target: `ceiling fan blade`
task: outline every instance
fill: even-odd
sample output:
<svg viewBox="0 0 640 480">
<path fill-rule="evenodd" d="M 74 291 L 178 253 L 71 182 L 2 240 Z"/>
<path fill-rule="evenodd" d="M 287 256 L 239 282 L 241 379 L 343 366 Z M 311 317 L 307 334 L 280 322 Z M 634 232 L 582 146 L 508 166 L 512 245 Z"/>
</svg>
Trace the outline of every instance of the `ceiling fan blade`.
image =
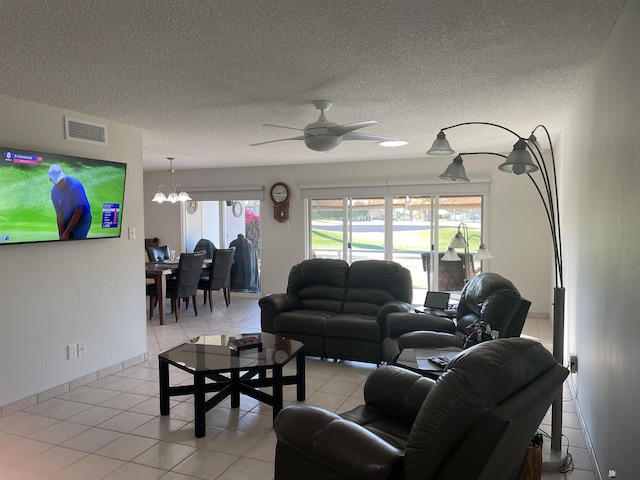
<svg viewBox="0 0 640 480">
<path fill-rule="evenodd" d="M 295 140 L 304 140 L 306 136 L 297 136 L 299 137 L 294 137 L 281 139 L 269 141 L 250 144 L 250 146 L 255 146 L 278 142 L 282 141 Z"/>
<path fill-rule="evenodd" d="M 278 128 L 295 130 L 300 131 L 304 131 L 304 129 L 293 127 L 279 125 L 273 124 L 262 124 L 262 126 L 273 127 Z"/>
<path fill-rule="evenodd" d="M 337 126 L 329 127 L 328 128 L 335 133 L 340 136 L 358 129 L 370 126 L 379 124 L 379 121 L 363 121 L 365 122 L 360 122 L 342 125 Z"/>
<path fill-rule="evenodd" d="M 358 140 L 381 141 L 396 141 L 401 140 L 397 138 L 378 135 L 375 135 L 363 133 L 352 132 L 344 135 L 342 137 L 343 140 Z"/>
</svg>

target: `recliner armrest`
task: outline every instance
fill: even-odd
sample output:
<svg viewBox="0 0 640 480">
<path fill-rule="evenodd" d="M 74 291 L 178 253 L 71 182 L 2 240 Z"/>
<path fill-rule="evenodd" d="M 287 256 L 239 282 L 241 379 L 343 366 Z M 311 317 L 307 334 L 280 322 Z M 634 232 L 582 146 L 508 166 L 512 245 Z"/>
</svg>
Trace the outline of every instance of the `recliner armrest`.
<svg viewBox="0 0 640 480">
<path fill-rule="evenodd" d="M 455 323 L 448 318 L 431 315 L 408 312 L 406 313 L 392 313 L 387 316 L 386 321 L 386 337 L 398 337 L 408 332 L 419 331 L 430 331 L 450 333 L 455 333 Z"/>
<path fill-rule="evenodd" d="M 409 312 L 411 305 L 408 303 L 400 301 L 393 301 L 387 303 L 380 308 L 377 315 L 377 321 L 382 327 L 381 331 L 383 332 L 386 330 L 385 325 L 389 314 L 396 313 Z"/>
<path fill-rule="evenodd" d="M 299 297 L 295 295 L 287 293 L 277 293 L 273 294 L 269 294 L 259 299 L 259 304 L 261 308 L 267 307 L 271 308 L 278 313 L 286 311 L 290 311 L 302 308 L 302 303 Z"/>
<path fill-rule="evenodd" d="M 261 330 L 268 333 L 275 333 L 274 322 L 274 318 L 278 313 L 283 312 L 296 310 L 302 308 L 302 301 L 298 296 L 287 293 L 277 293 L 267 295 L 259 299 L 259 305 L 261 309 Z"/>
<path fill-rule="evenodd" d="M 383 415 L 408 426 L 412 425 L 425 399 L 435 384 L 435 381 L 414 372 L 395 366 L 385 366 L 377 369 L 370 374 L 365 383 L 364 394 L 366 404 L 375 408 Z"/>
<path fill-rule="evenodd" d="M 398 339 L 398 346 L 400 351 L 410 348 L 422 348 L 427 349 L 431 348 L 452 347 L 456 347 L 462 349 L 464 344 L 462 336 L 457 334 L 431 331 L 415 331 L 403 334 Z"/>
<path fill-rule="evenodd" d="M 352 422 L 345 420 L 333 413 L 317 407 L 308 405 L 293 405 L 282 410 L 275 419 L 274 427 L 278 440 L 309 462 L 308 468 L 312 469 L 314 464 L 336 472 L 336 477 L 382 479 L 394 478 L 401 470 L 404 453 L 364 428 Z"/>
</svg>

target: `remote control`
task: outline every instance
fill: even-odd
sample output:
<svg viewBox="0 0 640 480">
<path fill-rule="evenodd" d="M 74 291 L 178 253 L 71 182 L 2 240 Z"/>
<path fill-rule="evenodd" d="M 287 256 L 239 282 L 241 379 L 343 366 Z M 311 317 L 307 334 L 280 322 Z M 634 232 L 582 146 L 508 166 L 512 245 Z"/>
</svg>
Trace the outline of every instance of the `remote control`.
<svg viewBox="0 0 640 480">
<path fill-rule="evenodd" d="M 443 356 L 437 356 L 433 357 L 429 357 L 428 360 L 429 361 L 442 368 L 444 368 L 448 365 L 449 361 L 449 359 Z"/>
</svg>

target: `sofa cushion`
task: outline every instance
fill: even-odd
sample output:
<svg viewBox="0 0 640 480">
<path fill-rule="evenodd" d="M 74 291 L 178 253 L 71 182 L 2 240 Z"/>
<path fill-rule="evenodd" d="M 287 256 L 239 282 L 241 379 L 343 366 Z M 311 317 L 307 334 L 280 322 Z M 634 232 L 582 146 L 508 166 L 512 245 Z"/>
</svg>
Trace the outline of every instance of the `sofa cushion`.
<svg viewBox="0 0 640 480">
<path fill-rule="evenodd" d="M 330 338 L 356 339 L 365 341 L 380 342 L 381 335 L 380 326 L 375 316 L 358 314 L 341 314 L 334 315 L 327 319 L 324 323 L 323 333 L 325 337 Z"/>
<path fill-rule="evenodd" d="M 382 305 L 395 301 L 411 303 L 413 293 L 410 272 L 397 263 L 388 261 L 366 260 L 353 263 L 350 267 L 342 312 L 376 316 Z"/>
<path fill-rule="evenodd" d="M 305 261 L 293 266 L 289 275 L 287 293 L 296 295 L 301 299 L 303 308 L 311 310 L 325 310 L 337 313 L 341 312 L 349 269 L 349 265 L 345 261 L 336 259 L 314 259 Z"/>
<path fill-rule="evenodd" d="M 326 319 L 336 314 L 328 311 L 302 309 L 293 311 L 279 313 L 274 319 L 274 326 L 276 331 L 283 334 L 296 332 L 308 335 L 324 336 L 324 326 Z"/>
</svg>

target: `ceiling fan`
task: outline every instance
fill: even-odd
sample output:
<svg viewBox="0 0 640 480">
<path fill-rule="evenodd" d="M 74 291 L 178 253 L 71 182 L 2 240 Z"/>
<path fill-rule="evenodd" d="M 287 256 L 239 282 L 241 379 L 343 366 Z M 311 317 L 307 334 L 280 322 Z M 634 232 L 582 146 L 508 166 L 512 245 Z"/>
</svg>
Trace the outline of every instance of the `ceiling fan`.
<svg viewBox="0 0 640 480">
<path fill-rule="evenodd" d="M 374 120 L 341 125 L 328 121 L 326 117 L 325 112 L 331 108 L 332 102 L 328 100 L 316 100 L 311 103 L 320 111 L 319 119 L 314 122 L 307 125 L 303 128 L 298 128 L 272 124 L 261 124 L 265 126 L 302 131 L 304 135 L 252 144 L 250 146 L 254 146 L 289 140 L 303 140 L 309 149 L 320 152 L 328 152 L 339 146 L 343 140 L 366 140 L 382 142 L 399 142 L 403 145 L 407 143 L 396 138 L 355 132 L 355 130 L 378 124 L 380 122 Z"/>
</svg>

